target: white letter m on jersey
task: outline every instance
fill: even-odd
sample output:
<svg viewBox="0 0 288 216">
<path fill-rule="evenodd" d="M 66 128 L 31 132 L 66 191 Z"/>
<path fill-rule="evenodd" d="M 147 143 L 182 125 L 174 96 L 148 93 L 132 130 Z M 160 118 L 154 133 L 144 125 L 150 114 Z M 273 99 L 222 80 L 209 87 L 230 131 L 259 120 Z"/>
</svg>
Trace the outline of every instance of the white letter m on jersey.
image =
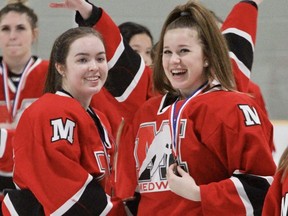
<svg viewBox="0 0 288 216">
<path fill-rule="evenodd" d="M 72 121 L 68 119 L 67 118 L 65 125 L 64 123 L 62 120 L 62 119 L 51 120 L 51 125 L 53 128 L 53 133 L 52 142 L 53 142 L 57 141 L 61 139 L 65 139 L 69 141 L 72 145 L 73 142 L 74 130 L 76 123 Z"/>
<path fill-rule="evenodd" d="M 239 105 L 239 107 L 243 112 L 245 120 L 245 122 L 246 126 L 259 125 L 261 124 L 258 114 L 255 108 L 253 107 L 251 108 L 250 106 L 246 105 Z"/>
</svg>

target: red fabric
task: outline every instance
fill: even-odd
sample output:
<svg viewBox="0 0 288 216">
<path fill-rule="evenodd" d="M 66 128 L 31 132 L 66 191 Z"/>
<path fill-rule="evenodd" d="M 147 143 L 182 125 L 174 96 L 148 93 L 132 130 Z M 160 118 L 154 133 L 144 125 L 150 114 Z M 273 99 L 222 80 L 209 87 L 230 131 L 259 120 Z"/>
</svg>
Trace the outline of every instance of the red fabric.
<svg viewBox="0 0 288 216">
<path fill-rule="evenodd" d="M 288 203 L 287 205 L 288 199 L 288 176 L 287 176 L 282 180 L 283 171 L 278 171 L 280 172 L 277 172 L 274 178 L 274 180 L 270 188 L 269 189 L 265 199 L 262 215 L 263 216 L 287 216 L 288 214 Z"/>
</svg>

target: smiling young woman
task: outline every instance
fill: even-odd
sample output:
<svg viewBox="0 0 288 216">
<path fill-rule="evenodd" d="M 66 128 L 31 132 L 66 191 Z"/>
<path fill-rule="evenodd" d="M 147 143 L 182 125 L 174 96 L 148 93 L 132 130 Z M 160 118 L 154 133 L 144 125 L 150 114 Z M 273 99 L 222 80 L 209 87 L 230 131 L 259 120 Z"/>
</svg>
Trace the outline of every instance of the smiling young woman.
<svg viewBox="0 0 288 216">
<path fill-rule="evenodd" d="M 122 202 L 113 195 L 113 170 L 111 169 L 113 162 L 115 146 L 114 140 L 111 135 L 111 128 L 105 115 L 89 105 L 94 94 L 99 93 L 107 78 L 108 68 L 104 43 L 101 35 L 93 29 L 88 27 L 78 27 L 66 31 L 57 38 L 51 51 L 49 68 L 45 88 L 45 94 L 27 108 L 22 115 L 17 128 L 13 145 L 15 162 L 13 179 L 19 190 L 8 191 L 3 202 L 3 215 L 10 215 L 32 215 L 36 212 L 41 215 L 124 215 L 124 208 Z"/>
</svg>

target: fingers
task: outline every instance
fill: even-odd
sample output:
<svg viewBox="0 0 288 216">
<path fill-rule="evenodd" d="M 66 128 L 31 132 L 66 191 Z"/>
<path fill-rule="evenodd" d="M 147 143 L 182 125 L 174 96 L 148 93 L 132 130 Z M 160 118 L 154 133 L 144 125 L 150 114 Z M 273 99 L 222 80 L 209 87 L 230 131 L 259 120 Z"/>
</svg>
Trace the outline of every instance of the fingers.
<svg viewBox="0 0 288 216">
<path fill-rule="evenodd" d="M 167 173 L 167 177 L 169 178 L 172 174 L 173 176 L 174 172 L 176 164 L 171 164 L 168 168 Z"/>
<path fill-rule="evenodd" d="M 188 173 L 182 169 L 181 166 L 177 166 L 177 170 L 181 177 L 182 176 L 186 174 Z"/>
<path fill-rule="evenodd" d="M 65 8 L 65 6 L 66 8 L 65 3 L 51 3 L 50 2 L 49 7 L 54 8 Z"/>
</svg>

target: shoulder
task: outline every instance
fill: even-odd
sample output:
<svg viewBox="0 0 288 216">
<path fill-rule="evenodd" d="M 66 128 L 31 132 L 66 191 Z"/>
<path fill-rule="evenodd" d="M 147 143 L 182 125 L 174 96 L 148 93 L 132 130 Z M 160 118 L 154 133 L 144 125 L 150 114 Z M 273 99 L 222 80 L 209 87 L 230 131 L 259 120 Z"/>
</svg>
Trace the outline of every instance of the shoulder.
<svg viewBox="0 0 288 216">
<path fill-rule="evenodd" d="M 66 114 L 64 115 L 75 113 L 79 115 L 81 112 L 85 112 L 85 111 L 78 101 L 70 97 L 63 96 L 55 94 L 50 93 L 46 93 L 43 95 L 34 102 L 25 110 L 31 114 L 29 115 L 38 116 L 48 116 L 52 117 L 54 115 L 59 115 Z"/>
<path fill-rule="evenodd" d="M 224 106 L 224 105 L 229 107 L 230 106 L 232 107 L 240 103 L 248 103 L 252 105 L 256 103 L 254 101 L 252 98 L 249 94 L 241 92 L 235 91 L 215 91 L 217 92 L 212 92 L 205 94 L 203 94 L 203 100 L 207 100 L 207 102 L 214 102 L 213 106 Z"/>
<path fill-rule="evenodd" d="M 227 119 L 234 119 L 236 124 L 238 119 L 243 119 L 244 114 L 250 114 L 254 116 L 262 115 L 260 110 L 258 106 L 255 101 L 252 97 L 245 93 L 238 92 L 224 91 L 216 91 L 212 92 L 198 96 L 198 97 L 191 101 L 191 105 L 189 110 L 196 115 L 205 116 L 210 118 L 217 119 L 222 122 L 227 122 Z"/>
</svg>

